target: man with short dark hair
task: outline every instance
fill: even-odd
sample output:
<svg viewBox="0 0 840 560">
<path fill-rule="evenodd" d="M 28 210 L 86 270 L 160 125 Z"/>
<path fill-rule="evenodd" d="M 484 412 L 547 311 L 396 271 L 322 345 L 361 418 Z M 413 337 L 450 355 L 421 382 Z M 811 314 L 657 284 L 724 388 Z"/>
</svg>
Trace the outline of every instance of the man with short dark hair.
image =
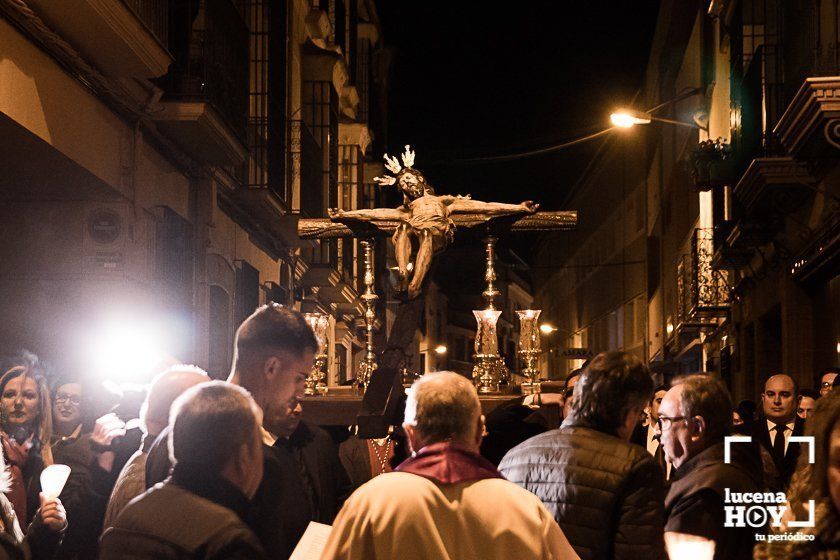
<svg viewBox="0 0 840 560">
<path fill-rule="evenodd" d="M 582 370 L 580 368 L 572 371 L 567 377 L 564 382 L 563 395 L 564 400 L 563 413 L 563 417 L 564 419 L 569 416 L 574 401 L 573 397 L 574 393 L 574 387 L 580 377 Z"/>
<path fill-rule="evenodd" d="M 107 560 L 129 557 L 138 560 L 165 558 L 187 558 L 207 560 L 252 559 L 266 558 L 260 543 L 242 519 L 263 475 L 263 461 L 261 445 L 261 412 L 246 390 L 224 382 L 215 381 L 200 384 L 190 389 L 177 399 L 172 408 L 172 427 L 169 437 L 170 456 L 175 466 L 171 478 L 148 491 L 128 505 L 102 537 L 100 559 Z"/>
<path fill-rule="evenodd" d="M 582 559 L 654 559 L 663 557 L 663 474 L 650 455 L 642 447 L 630 443 L 629 439 L 653 391 L 653 383 L 648 368 L 635 356 L 622 352 L 610 352 L 597 355 L 582 373 L 575 387 L 571 413 L 560 429 L 536 436 L 511 450 L 500 463 L 500 470 L 505 477 L 536 494 L 553 514 L 577 553 Z"/>
<path fill-rule="evenodd" d="M 288 558 L 314 515 L 311 499 L 305 487 L 305 480 L 289 448 L 277 439 L 288 424 L 289 416 L 298 406 L 305 389 L 305 381 L 311 369 L 317 345 L 313 331 L 299 312 L 275 303 L 270 303 L 259 308 L 242 323 L 236 332 L 233 365 L 228 381 L 249 391 L 262 412 L 262 431 L 264 458 L 264 474 L 262 482 L 254 498 L 254 514 L 251 518 L 252 527 L 270 557 Z M 161 439 L 159 437 L 150 451 L 147 463 L 147 486 L 165 478 L 168 469 L 155 468 L 153 473 L 149 467 L 159 463 Z"/>
<path fill-rule="evenodd" d="M 669 491 L 665 501 L 666 532 L 691 535 L 715 541 L 715 560 L 751 559 L 755 532 L 751 527 L 725 528 L 725 490 L 735 492 L 761 492 L 761 469 L 748 445 L 731 445 L 730 450 L 731 462 L 725 462 L 724 437 L 730 433 L 732 404 L 727 390 L 720 381 L 705 375 L 693 375 L 678 379 L 664 397 L 659 408 L 655 428 L 667 457 L 674 467 Z"/>
<path fill-rule="evenodd" d="M 799 402 L 797 408 L 797 416 L 803 420 L 807 420 L 810 413 L 813 409 L 820 396 L 818 392 L 808 389 L 804 389 L 799 392 Z"/>
<path fill-rule="evenodd" d="M 654 393 L 649 405 L 649 417 L 645 432 L 644 446 L 653 457 L 662 470 L 666 480 L 669 480 L 672 470 L 672 466 L 665 454 L 659 436 L 656 432 L 656 427 L 658 419 L 658 412 L 662 401 L 669 389 L 664 385 L 659 385 L 654 389 Z"/>
<path fill-rule="evenodd" d="M 796 415 L 798 400 L 798 386 L 791 376 L 778 374 L 767 378 L 761 400 L 764 418 L 757 420 L 752 427 L 751 434 L 756 451 L 762 459 L 765 485 L 774 492 L 784 492 L 788 486 L 799 456 L 800 444 L 790 440 L 790 436 L 802 436 L 804 424 Z"/>
</svg>

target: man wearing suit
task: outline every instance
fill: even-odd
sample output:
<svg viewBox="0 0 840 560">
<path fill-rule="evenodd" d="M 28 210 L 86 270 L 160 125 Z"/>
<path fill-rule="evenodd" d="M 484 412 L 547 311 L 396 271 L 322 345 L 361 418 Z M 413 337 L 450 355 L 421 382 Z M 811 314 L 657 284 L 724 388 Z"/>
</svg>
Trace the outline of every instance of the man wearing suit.
<svg viewBox="0 0 840 560">
<path fill-rule="evenodd" d="M 642 445 L 654 458 L 662 470 L 667 482 L 670 478 L 672 467 L 671 463 L 667 461 L 659 436 L 655 432 L 655 428 L 657 424 L 659 416 L 659 408 L 665 395 L 667 394 L 668 389 L 665 385 L 661 385 L 655 388 L 653 397 L 650 402 L 650 418 L 648 424 L 645 429 L 644 438 Z"/>
<path fill-rule="evenodd" d="M 764 468 L 765 485 L 772 491 L 785 491 L 795 470 L 800 448 L 800 443 L 790 441 L 790 436 L 801 436 L 803 432 L 803 421 L 797 417 L 796 412 L 798 400 L 798 388 L 794 380 L 789 375 L 777 374 L 767 379 L 762 396 L 763 418 L 754 423 L 752 431 L 753 442 L 761 457 Z"/>
</svg>

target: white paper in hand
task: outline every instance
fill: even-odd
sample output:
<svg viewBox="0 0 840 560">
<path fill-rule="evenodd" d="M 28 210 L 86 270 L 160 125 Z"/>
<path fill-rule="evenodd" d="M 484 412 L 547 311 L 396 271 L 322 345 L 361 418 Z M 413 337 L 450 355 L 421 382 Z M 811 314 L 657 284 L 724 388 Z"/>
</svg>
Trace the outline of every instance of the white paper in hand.
<svg viewBox="0 0 840 560">
<path fill-rule="evenodd" d="M 331 526 L 315 522 L 310 522 L 301 538 L 289 559 L 290 560 L 320 560 L 332 528 Z"/>
<path fill-rule="evenodd" d="M 47 500 L 52 500 L 58 498 L 68 478 L 71 471 L 70 467 L 66 465 L 54 464 L 45 468 L 42 472 L 40 478 L 42 492 Z"/>
</svg>

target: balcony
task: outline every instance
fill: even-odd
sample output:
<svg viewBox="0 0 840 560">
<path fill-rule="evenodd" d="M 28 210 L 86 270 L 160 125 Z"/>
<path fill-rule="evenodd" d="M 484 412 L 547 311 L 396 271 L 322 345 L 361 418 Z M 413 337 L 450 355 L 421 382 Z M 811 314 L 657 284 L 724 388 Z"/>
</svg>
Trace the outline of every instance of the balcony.
<svg viewBox="0 0 840 560">
<path fill-rule="evenodd" d="M 153 115 L 159 127 L 174 139 L 185 151 L 204 164 L 225 166 L 241 164 L 248 153 L 245 143 L 248 108 L 248 31 L 239 13 L 229 0 L 196 0 L 181 5 L 170 27 L 170 49 L 177 58 L 169 73 L 158 82 L 165 92 L 162 103 L 163 110 Z"/>
<path fill-rule="evenodd" d="M 311 288 L 315 290 L 319 300 L 327 304 L 343 305 L 346 310 L 352 310 L 357 302 L 358 293 L 354 288 L 343 281 L 341 273 L 331 264 L 312 263 L 299 284 L 305 288 Z"/>
<path fill-rule="evenodd" d="M 713 230 L 709 228 L 699 228 L 694 231 L 691 241 L 690 252 L 680 259 L 677 266 L 678 310 L 680 327 L 695 326 L 701 329 L 717 326 L 715 320 L 727 318 L 730 306 L 730 290 L 728 284 L 728 271 L 714 269 L 712 263 L 714 252 Z"/>
<path fill-rule="evenodd" d="M 840 148 L 840 76 L 807 78 L 804 83 L 778 122 L 775 132 L 786 149 L 795 159 L 813 161 L 828 157 L 838 157 Z"/>
<path fill-rule="evenodd" d="M 806 164 L 798 162 L 789 157 L 767 157 L 754 159 L 734 188 L 734 193 L 741 203 L 747 215 L 760 219 L 769 219 L 774 222 L 779 222 L 778 218 L 795 210 L 814 189 L 815 182 L 808 169 Z"/>
<path fill-rule="evenodd" d="M 169 4 L 168 0 L 80 0 L 71 2 L 51 0 L 27 0 L 28 5 L 51 28 L 108 76 L 131 78 L 154 78 L 163 75 L 172 62 L 172 58 L 166 48 L 166 33 Z"/>
</svg>

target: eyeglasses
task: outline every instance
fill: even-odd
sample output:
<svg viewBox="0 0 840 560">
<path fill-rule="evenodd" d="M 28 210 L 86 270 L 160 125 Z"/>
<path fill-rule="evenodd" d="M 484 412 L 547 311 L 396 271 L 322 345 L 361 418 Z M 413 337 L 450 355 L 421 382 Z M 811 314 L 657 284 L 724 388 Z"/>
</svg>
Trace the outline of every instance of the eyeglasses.
<svg viewBox="0 0 840 560">
<path fill-rule="evenodd" d="M 660 431 L 668 430 L 674 422 L 683 421 L 687 420 L 687 417 L 682 416 L 674 417 L 667 417 L 659 415 L 657 422 Z"/>
<path fill-rule="evenodd" d="M 79 406 L 81 401 L 79 396 L 64 394 L 66 393 L 59 393 L 55 395 L 54 401 L 59 404 L 63 404 L 68 402 L 73 405 Z"/>
</svg>

